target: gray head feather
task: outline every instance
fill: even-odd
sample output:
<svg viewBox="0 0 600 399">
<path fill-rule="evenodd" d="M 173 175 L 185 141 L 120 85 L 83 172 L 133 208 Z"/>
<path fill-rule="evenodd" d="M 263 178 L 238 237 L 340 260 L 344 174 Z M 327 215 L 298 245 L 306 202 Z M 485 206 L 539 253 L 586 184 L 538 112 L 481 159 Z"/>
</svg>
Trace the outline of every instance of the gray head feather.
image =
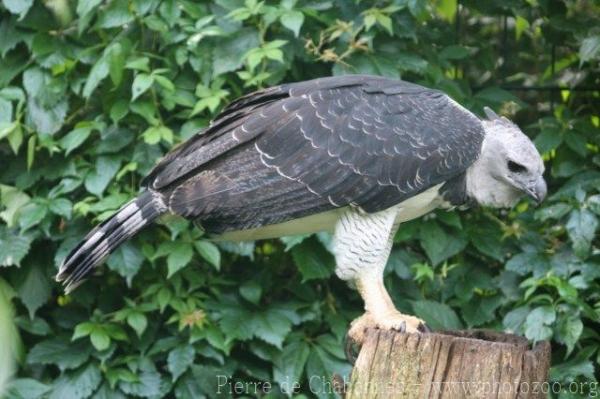
<svg viewBox="0 0 600 399">
<path fill-rule="evenodd" d="M 490 109 L 486 107 L 484 111 L 489 120 L 481 120 L 486 133 L 479 158 L 467 171 L 467 191 L 470 196 L 482 205 L 497 207 L 512 207 L 524 194 L 532 197 L 536 202 L 540 202 L 546 196 L 546 184 L 543 178 L 544 166 L 541 156 L 529 138 L 513 123 L 504 117 L 499 117 Z"/>
</svg>

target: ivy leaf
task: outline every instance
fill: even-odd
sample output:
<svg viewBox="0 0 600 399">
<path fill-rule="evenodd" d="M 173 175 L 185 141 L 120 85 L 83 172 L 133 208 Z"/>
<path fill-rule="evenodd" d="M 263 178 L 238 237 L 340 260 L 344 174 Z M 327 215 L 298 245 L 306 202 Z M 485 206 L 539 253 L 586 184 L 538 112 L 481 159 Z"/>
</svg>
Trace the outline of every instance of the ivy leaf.
<svg viewBox="0 0 600 399">
<path fill-rule="evenodd" d="M 580 318 L 576 316 L 571 317 L 562 317 L 559 321 L 557 328 L 557 341 L 567 346 L 567 352 L 565 356 L 566 358 L 571 354 L 583 331 L 583 324 Z"/>
<path fill-rule="evenodd" d="M 32 240 L 31 236 L 16 233 L 16 231 L 7 229 L 3 226 L 0 226 L 0 266 L 10 266 L 14 265 L 19 266 L 21 261 L 29 251 Z"/>
<path fill-rule="evenodd" d="M 151 87 L 154 82 L 153 76 L 145 73 L 138 73 L 135 78 L 132 87 L 132 101 L 133 101 L 145 92 Z"/>
<path fill-rule="evenodd" d="M 191 244 L 184 242 L 173 242 L 171 247 L 171 251 L 167 257 L 168 273 L 168 278 L 187 265 L 191 260 L 193 256 L 193 248 Z"/>
<path fill-rule="evenodd" d="M 64 198 L 58 198 L 50 200 L 49 209 L 52 213 L 64 217 L 67 219 L 71 219 L 71 213 L 73 205 L 70 201 Z"/>
<path fill-rule="evenodd" d="M 279 348 L 280 348 L 286 336 L 291 330 L 292 323 L 285 313 L 275 309 L 268 309 L 268 310 L 254 314 L 250 322 L 250 329 L 256 337 Z"/>
<path fill-rule="evenodd" d="M 507 262 L 505 266 L 507 271 L 512 271 L 520 275 L 524 275 L 533 272 L 535 276 L 541 275 L 547 271 L 549 267 L 549 264 L 543 255 L 533 252 L 523 252 L 525 253 L 520 253 L 514 256 Z"/>
<path fill-rule="evenodd" d="M 595 214 L 600 216 L 600 193 L 596 195 L 591 196 L 587 199 L 587 203 L 588 205 L 590 210 L 595 213 Z"/>
<path fill-rule="evenodd" d="M 141 337 L 143 333 L 147 327 L 147 317 L 143 313 L 139 312 L 131 312 L 127 317 L 127 323 L 135 330 L 138 337 Z"/>
<path fill-rule="evenodd" d="M 90 339 L 92 344 L 97 351 L 103 351 L 107 349 L 110 345 L 111 340 L 109 335 L 105 330 L 101 328 L 95 327 L 90 334 Z"/>
<path fill-rule="evenodd" d="M 90 71 L 82 92 L 82 94 L 85 98 L 89 98 L 90 96 L 102 81 L 108 76 L 109 72 L 109 65 L 106 56 L 102 55 L 96 62 Z"/>
<path fill-rule="evenodd" d="M 87 174 L 84 183 L 85 187 L 89 192 L 98 196 L 101 196 L 109 183 L 119 170 L 121 162 L 117 157 L 101 156 L 97 158 L 94 169 Z"/>
<path fill-rule="evenodd" d="M 494 296 L 492 297 L 488 297 L 478 298 L 470 301 L 463 307 L 463 315 L 464 319 L 470 327 L 475 326 L 479 326 L 496 318 L 495 312 L 502 303 L 502 297 L 498 296 Z"/>
<path fill-rule="evenodd" d="M 573 208 L 568 204 L 562 203 L 558 203 L 553 205 L 545 207 L 535 212 L 534 216 L 536 220 L 545 221 L 552 219 L 557 220 L 561 219 L 565 215 Z"/>
<path fill-rule="evenodd" d="M 126 394 L 131 396 L 146 397 L 146 398 L 155 397 L 160 395 L 162 382 L 161 375 L 156 370 L 155 366 L 146 358 L 141 358 L 138 374 L 138 381 L 132 382 L 121 381 L 119 384 L 119 388 Z"/>
<path fill-rule="evenodd" d="M 134 17 L 129 10 L 129 6 L 128 2 L 114 1 L 109 4 L 100 14 L 96 25 L 100 28 L 111 28 L 120 27 L 133 21 Z"/>
<path fill-rule="evenodd" d="M 458 233 L 454 234 L 449 234 L 438 224 L 433 221 L 427 221 L 421 225 L 419 230 L 420 242 L 427 255 L 434 266 L 440 263 L 463 250 L 466 246 L 468 242 L 463 235 Z"/>
<path fill-rule="evenodd" d="M 42 267 L 29 263 L 21 269 L 19 282 L 17 284 L 17 291 L 21 300 L 28 310 L 30 318 L 31 319 L 35 318 L 35 312 L 50 298 L 51 292 L 51 286 L 48 276 L 43 272 Z"/>
<path fill-rule="evenodd" d="M 82 127 L 76 128 L 71 131 L 60 140 L 60 144 L 65 150 L 65 155 L 69 155 L 72 151 L 81 146 L 90 135 L 93 129 L 93 126 L 84 126 Z"/>
<path fill-rule="evenodd" d="M 428 326 L 434 330 L 457 330 L 462 328 L 462 324 L 453 309 L 445 304 L 429 300 L 411 301 L 415 315 L 424 320 Z"/>
<path fill-rule="evenodd" d="M 21 378 L 11 382 L 8 393 L 8 398 L 14 398 L 33 399 L 42 397 L 52 389 L 51 386 L 42 383 L 36 380 L 29 378 Z"/>
<path fill-rule="evenodd" d="M 25 16 L 33 4 L 33 0 L 2 0 L 3 5 L 5 6 L 7 10 L 13 14 L 18 14 L 22 18 Z"/>
<path fill-rule="evenodd" d="M 293 32 L 295 37 L 298 37 L 301 28 L 304 21 L 304 15 L 301 11 L 293 10 L 288 10 L 283 13 L 280 18 L 282 25 Z"/>
<path fill-rule="evenodd" d="M 195 355 L 195 351 L 193 346 L 188 344 L 186 346 L 185 344 L 177 347 L 170 352 L 167 359 L 167 367 L 169 371 L 172 375 L 172 380 L 175 381 L 191 366 L 194 360 Z"/>
<path fill-rule="evenodd" d="M 30 201 L 30 197 L 26 194 L 17 188 L 0 184 L 0 204 L 5 209 L 0 214 L 1 217 L 9 228 L 13 227 L 17 222 L 19 210 Z"/>
<path fill-rule="evenodd" d="M 335 261 L 332 255 L 328 252 L 314 239 L 308 239 L 293 247 L 291 251 L 294 262 L 298 267 L 303 277 L 303 281 L 307 281 L 315 279 L 325 279 L 332 275 L 335 265 Z"/>
<path fill-rule="evenodd" d="M 600 35 L 594 35 L 584 39 L 581 44 L 579 51 L 580 65 L 591 60 L 600 58 Z"/>
<path fill-rule="evenodd" d="M 79 398 L 88 398 L 100 384 L 102 378 L 101 377 L 99 366 L 91 363 L 77 371 L 61 375 L 53 384 L 53 390 L 49 398 L 52 399 Z"/>
<path fill-rule="evenodd" d="M 245 299 L 252 303 L 257 304 L 259 303 L 262 293 L 262 286 L 255 281 L 249 281 L 241 285 L 239 289 L 240 295 Z"/>
<path fill-rule="evenodd" d="M 520 333 L 530 312 L 530 308 L 527 306 L 523 306 L 512 310 L 506 314 L 503 320 L 503 324 L 504 328 L 508 330 L 508 332 L 513 333 Z"/>
<path fill-rule="evenodd" d="M 589 254 L 591 247 L 591 243 L 594 238 L 595 232 L 598 227 L 598 220 L 594 214 L 586 209 L 572 211 L 566 225 L 567 232 L 572 243 L 575 254 L 580 258 L 584 258 Z"/>
<path fill-rule="evenodd" d="M 19 223 L 22 231 L 24 231 L 40 223 L 44 219 L 48 212 L 48 206 L 44 203 L 33 201 L 24 206 L 20 211 Z"/>
<path fill-rule="evenodd" d="M 527 338 L 535 342 L 546 340 L 552 337 L 552 328 L 548 327 L 556 320 L 556 311 L 550 306 L 541 306 L 534 309 L 527 317 L 525 323 L 525 334 Z"/>
<path fill-rule="evenodd" d="M 107 260 L 107 264 L 110 269 L 118 273 L 126 279 L 128 286 L 131 286 L 131 282 L 133 278 L 138 272 L 144 260 L 144 257 L 136 245 L 129 242 L 126 242 L 118 247 L 113 254 L 111 254 Z"/>
<path fill-rule="evenodd" d="M 214 266 L 217 271 L 220 270 L 221 259 L 221 255 L 218 247 L 214 244 L 208 241 L 202 240 L 194 242 L 194 246 L 196 250 L 202 257 L 204 259 L 212 265 Z"/>
<path fill-rule="evenodd" d="M 331 392 L 331 384 L 329 379 L 334 373 L 344 377 L 350 375 L 350 365 L 334 356 L 319 345 L 312 345 L 310 353 L 306 365 L 306 373 L 311 392 L 317 392 L 321 393 L 320 397 L 333 397 L 326 394 Z"/>
<path fill-rule="evenodd" d="M 55 337 L 41 342 L 32 347 L 27 356 L 27 363 L 31 365 L 40 364 L 53 364 L 57 366 L 62 370 L 75 368 L 80 366 L 87 361 L 91 353 L 91 348 L 88 343 L 84 340 L 73 342 L 67 337 Z"/>
<path fill-rule="evenodd" d="M 290 382 L 300 381 L 301 376 L 310 353 L 310 347 L 306 341 L 302 340 L 298 341 L 295 341 L 283 347 L 282 351 L 277 355 L 273 361 L 273 378 L 280 386 L 283 392 L 288 395 L 293 393 L 291 384 Z"/>
</svg>

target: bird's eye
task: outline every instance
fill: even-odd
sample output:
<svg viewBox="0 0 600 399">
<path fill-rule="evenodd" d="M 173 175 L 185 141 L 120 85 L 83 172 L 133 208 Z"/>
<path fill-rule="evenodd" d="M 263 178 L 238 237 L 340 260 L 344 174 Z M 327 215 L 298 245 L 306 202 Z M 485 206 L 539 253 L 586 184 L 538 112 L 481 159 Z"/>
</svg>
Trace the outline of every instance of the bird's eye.
<svg viewBox="0 0 600 399">
<path fill-rule="evenodd" d="M 516 162 L 508 160 L 508 168 L 511 172 L 516 173 L 522 173 L 527 172 L 527 168 L 524 166 Z"/>
</svg>

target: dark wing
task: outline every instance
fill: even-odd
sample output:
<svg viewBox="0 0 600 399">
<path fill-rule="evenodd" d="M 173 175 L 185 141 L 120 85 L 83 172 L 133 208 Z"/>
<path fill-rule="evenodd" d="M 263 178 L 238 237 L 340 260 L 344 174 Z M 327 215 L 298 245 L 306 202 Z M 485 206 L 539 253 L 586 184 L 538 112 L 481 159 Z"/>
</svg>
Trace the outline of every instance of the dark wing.
<svg viewBox="0 0 600 399">
<path fill-rule="evenodd" d="M 479 119 L 440 92 L 400 81 L 376 77 L 355 75 L 322 79 L 280 86 L 250 95 L 232 103 L 204 134 L 186 143 L 169 156 L 152 172 L 148 181 L 151 188 L 171 191 L 168 204 L 174 212 L 212 222 L 220 226 L 217 230 L 246 228 L 275 223 L 351 204 L 370 212 L 382 210 L 463 173 L 479 154 L 484 132 Z"/>
</svg>

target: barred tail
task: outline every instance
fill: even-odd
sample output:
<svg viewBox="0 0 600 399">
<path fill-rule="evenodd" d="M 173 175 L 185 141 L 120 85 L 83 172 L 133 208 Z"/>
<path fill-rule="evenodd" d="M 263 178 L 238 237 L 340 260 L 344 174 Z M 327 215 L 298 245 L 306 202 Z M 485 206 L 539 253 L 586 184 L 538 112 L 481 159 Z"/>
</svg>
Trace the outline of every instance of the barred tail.
<svg viewBox="0 0 600 399">
<path fill-rule="evenodd" d="M 56 277 L 56 281 L 62 281 L 66 286 L 65 290 L 68 294 L 78 286 L 92 273 L 94 268 L 99 265 L 122 243 L 134 235 L 166 211 L 166 208 L 159 193 L 148 190 L 141 194 L 135 199 L 125 205 L 115 214 L 92 230 L 69 254 L 63 262 Z"/>
</svg>

